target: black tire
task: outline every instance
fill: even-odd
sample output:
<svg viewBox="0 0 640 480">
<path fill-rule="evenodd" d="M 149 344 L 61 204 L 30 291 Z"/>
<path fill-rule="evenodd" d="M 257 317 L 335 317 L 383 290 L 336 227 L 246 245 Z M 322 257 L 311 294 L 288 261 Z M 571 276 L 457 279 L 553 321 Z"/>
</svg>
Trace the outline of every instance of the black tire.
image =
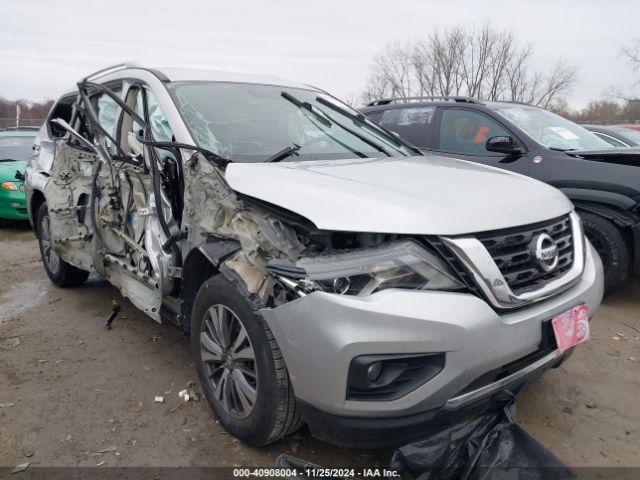
<svg viewBox="0 0 640 480">
<path fill-rule="evenodd" d="M 609 293 L 628 279 L 630 272 L 630 255 L 629 248 L 625 240 L 622 232 L 613 224 L 607 220 L 594 214 L 583 212 L 579 214 L 583 223 L 585 234 L 596 250 L 602 260 L 604 269 L 604 289 L 605 293 Z"/>
<path fill-rule="evenodd" d="M 293 390 L 290 383 L 285 363 L 273 334 L 261 317 L 254 312 L 247 300 L 230 281 L 219 274 L 211 277 L 201 286 L 196 296 L 191 318 L 191 341 L 192 351 L 201 385 L 207 401 L 222 425 L 232 434 L 247 444 L 259 446 L 271 443 L 297 430 L 301 425 Z M 228 412 L 216 396 L 214 389 L 214 375 L 203 360 L 202 353 L 201 338 L 205 325 L 205 316 L 213 305 L 220 305 L 231 311 L 243 326 L 248 336 L 256 360 L 251 364 L 257 373 L 255 404 L 247 417 L 239 418 Z"/>
<path fill-rule="evenodd" d="M 56 254 L 51 249 L 50 235 L 48 230 L 49 218 L 47 203 L 43 202 L 40 206 L 37 215 L 37 220 L 36 224 L 38 241 L 44 268 L 51 281 L 56 285 L 60 287 L 71 287 L 80 285 L 85 282 L 89 275 L 89 272 L 75 267 L 69 264 L 62 259 L 56 256 L 57 262 L 50 261 L 52 255 Z"/>
</svg>

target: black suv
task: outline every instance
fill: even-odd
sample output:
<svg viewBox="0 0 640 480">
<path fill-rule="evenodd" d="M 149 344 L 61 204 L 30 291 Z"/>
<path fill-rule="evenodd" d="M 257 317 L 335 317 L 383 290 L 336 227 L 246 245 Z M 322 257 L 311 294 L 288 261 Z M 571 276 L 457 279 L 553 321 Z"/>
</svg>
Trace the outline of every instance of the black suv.
<svg viewBox="0 0 640 480">
<path fill-rule="evenodd" d="M 397 99 L 384 99 L 373 102 L 360 110 L 366 116 L 424 150 L 509 170 L 541 180 L 563 191 L 573 202 L 580 213 L 588 237 L 602 258 L 605 270 L 605 289 L 610 291 L 625 280 L 629 275 L 640 276 L 640 148 L 613 149 L 611 145 L 580 126 L 546 110 L 531 105 L 508 102 L 484 102 L 464 97 L 416 97 Z"/>
</svg>

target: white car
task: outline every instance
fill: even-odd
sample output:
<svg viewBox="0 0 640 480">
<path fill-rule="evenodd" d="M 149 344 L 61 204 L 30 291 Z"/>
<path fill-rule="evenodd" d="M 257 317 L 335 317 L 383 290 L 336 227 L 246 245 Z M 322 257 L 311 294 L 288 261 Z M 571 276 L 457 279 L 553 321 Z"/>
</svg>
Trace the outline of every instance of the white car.
<svg viewBox="0 0 640 480">
<path fill-rule="evenodd" d="M 191 334 L 193 353 L 204 394 L 224 428 L 254 446 L 270 443 L 307 423 L 313 435 L 338 444 L 369 446 L 408 440 L 473 409 L 490 408 L 504 389 L 515 393 L 524 381 L 565 359 L 575 345 L 588 338 L 588 321 L 602 300 L 602 265 L 585 237 L 571 203 L 562 193 L 538 181 L 489 167 L 421 153 L 322 90 L 276 78 L 187 69 L 151 69 L 123 64 L 91 75 L 56 103 L 37 138 L 37 151 L 27 170 L 28 208 L 40 242 L 44 266 L 51 280 L 60 287 L 78 285 L 93 271 L 105 277 L 138 307 L 158 322 L 169 320 Z"/>
</svg>

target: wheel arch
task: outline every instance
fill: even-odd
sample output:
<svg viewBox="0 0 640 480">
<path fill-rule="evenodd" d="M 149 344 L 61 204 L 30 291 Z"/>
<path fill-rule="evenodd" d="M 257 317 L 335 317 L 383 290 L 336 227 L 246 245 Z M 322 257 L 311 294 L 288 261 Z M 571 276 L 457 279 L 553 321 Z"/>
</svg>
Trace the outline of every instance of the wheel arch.
<svg viewBox="0 0 640 480">
<path fill-rule="evenodd" d="M 640 276 L 640 219 L 637 215 L 630 211 L 622 209 L 615 205 L 591 201 L 587 201 L 572 199 L 577 211 L 587 212 L 603 218 L 609 221 L 621 230 L 628 245 L 631 256 L 631 270 L 633 276 Z"/>
<path fill-rule="evenodd" d="M 29 216 L 31 225 L 36 235 L 38 234 L 37 229 L 37 217 L 39 209 L 42 204 L 46 202 L 46 199 L 44 195 L 40 190 L 34 189 L 31 194 L 30 198 L 29 209 Z"/>
<path fill-rule="evenodd" d="M 197 292 L 203 283 L 209 278 L 219 272 L 220 264 L 227 258 L 241 248 L 240 243 L 234 240 L 220 239 L 212 239 L 201 245 L 192 249 L 187 255 L 182 267 L 182 281 L 180 294 L 181 298 L 181 324 L 186 333 L 190 332 L 191 324 L 191 316 Z"/>
<path fill-rule="evenodd" d="M 624 212 L 634 208 L 639 203 L 630 196 L 631 192 L 624 190 L 616 192 L 590 188 L 584 188 L 584 186 L 575 185 L 571 186 L 559 185 L 552 183 L 550 184 L 560 189 L 577 207 L 580 204 L 595 204 L 600 206 L 613 212 L 617 211 Z"/>
</svg>

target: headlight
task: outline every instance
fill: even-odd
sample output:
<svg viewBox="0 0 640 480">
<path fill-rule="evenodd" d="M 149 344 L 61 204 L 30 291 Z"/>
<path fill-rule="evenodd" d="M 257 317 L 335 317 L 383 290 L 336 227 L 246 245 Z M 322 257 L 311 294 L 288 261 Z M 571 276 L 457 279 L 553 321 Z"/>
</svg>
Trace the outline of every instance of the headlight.
<svg viewBox="0 0 640 480">
<path fill-rule="evenodd" d="M 18 190 L 18 189 L 17 185 L 13 182 L 11 182 L 7 181 L 9 182 L 4 182 L 0 185 L 6 190 L 10 190 L 13 191 Z"/>
<path fill-rule="evenodd" d="M 412 241 L 402 241 L 384 246 L 345 253 L 301 258 L 296 265 L 305 270 L 309 278 L 324 291 L 333 293 L 362 296 L 368 295 L 384 289 L 395 288 L 422 290 L 460 290 L 464 287 L 444 261 Z"/>
</svg>

